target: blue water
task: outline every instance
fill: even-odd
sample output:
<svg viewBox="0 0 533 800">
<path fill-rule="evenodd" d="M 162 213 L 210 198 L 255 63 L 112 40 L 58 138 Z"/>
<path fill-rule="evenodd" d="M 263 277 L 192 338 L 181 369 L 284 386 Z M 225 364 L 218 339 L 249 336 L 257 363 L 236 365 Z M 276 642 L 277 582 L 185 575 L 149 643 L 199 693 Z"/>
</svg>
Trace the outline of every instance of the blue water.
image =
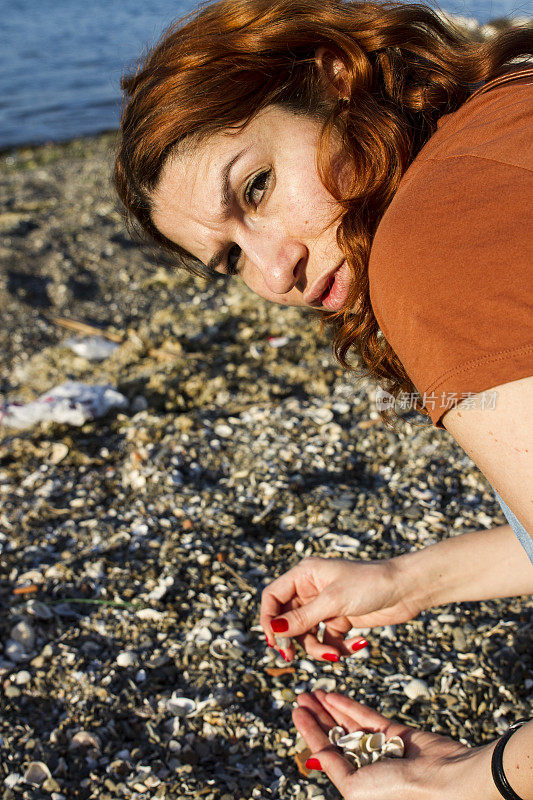
<svg viewBox="0 0 533 800">
<path fill-rule="evenodd" d="M 120 77 L 124 70 L 134 65 L 143 48 L 152 45 L 170 22 L 192 9 L 197 4 L 190 0 L 93 0 L 0 0 L 0 54 L 0 149 L 24 143 L 64 140 L 117 127 L 120 107 Z M 483 23 L 500 16 L 533 16 L 533 0 L 443 0 L 442 8 L 453 13 L 474 17 Z"/>
</svg>

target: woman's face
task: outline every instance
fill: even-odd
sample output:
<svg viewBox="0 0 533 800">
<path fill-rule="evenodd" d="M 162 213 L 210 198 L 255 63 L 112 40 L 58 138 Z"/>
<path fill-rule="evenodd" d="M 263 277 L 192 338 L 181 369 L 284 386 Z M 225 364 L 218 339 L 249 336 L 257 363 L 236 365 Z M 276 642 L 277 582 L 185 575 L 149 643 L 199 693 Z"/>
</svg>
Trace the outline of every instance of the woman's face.
<svg viewBox="0 0 533 800">
<path fill-rule="evenodd" d="M 271 106 L 260 112 L 241 132 L 216 134 L 205 142 L 184 149 L 167 160 L 153 198 L 152 220 L 160 232 L 206 265 L 224 274 L 238 274 L 251 290 L 264 298 L 285 305 L 315 307 L 336 312 L 344 306 L 352 278 L 336 239 L 338 207 L 333 197 L 323 186 L 318 175 L 316 161 L 320 123 L 308 117 L 298 116 L 277 106 Z"/>
</svg>

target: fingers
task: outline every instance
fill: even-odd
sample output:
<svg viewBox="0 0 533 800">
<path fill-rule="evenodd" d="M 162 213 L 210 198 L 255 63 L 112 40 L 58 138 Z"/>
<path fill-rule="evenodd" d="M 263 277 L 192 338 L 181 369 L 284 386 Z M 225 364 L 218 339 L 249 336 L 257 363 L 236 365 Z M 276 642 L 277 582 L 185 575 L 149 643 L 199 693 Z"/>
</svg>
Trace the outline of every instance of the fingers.
<svg viewBox="0 0 533 800">
<path fill-rule="evenodd" d="M 312 559 L 305 559 L 266 586 L 261 595 L 260 624 L 266 629 L 270 624 L 270 620 L 278 615 L 285 605 L 299 594 L 297 585 L 302 575 L 307 569 L 307 563 Z"/>
<path fill-rule="evenodd" d="M 304 709 L 311 712 L 327 737 L 329 730 L 337 724 L 334 719 L 324 706 L 320 703 L 313 693 L 304 693 L 297 696 L 296 700 L 299 708 Z"/>
<path fill-rule="evenodd" d="M 360 729 L 384 732 L 388 736 L 402 736 L 411 731 L 410 727 L 392 721 L 370 708 L 348 697 L 335 693 L 327 693 L 317 690 L 314 694 L 319 702 L 325 707 L 337 722 L 350 730 Z"/>
<path fill-rule="evenodd" d="M 388 800 L 392 797 L 401 797 L 406 781 L 405 762 L 396 759 L 366 766 L 356 771 L 335 746 L 330 744 L 327 733 L 335 724 L 340 724 L 348 730 L 364 729 L 369 730 L 381 730 L 390 736 L 412 731 L 406 726 L 399 725 L 357 702 L 336 694 L 327 695 L 319 690 L 309 694 L 300 695 L 297 699 L 299 707 L 293 711 L 293 720 L 298 730 L 312 751 L 312 755 L 307 762 L 308 769 L 322 770 L 329 777 L 346 800 Z M 333 708 L 334 703 L 343 709 Z"/>
<path fill-rule="evenodd" d="M 269 620 L 271 630 L 275 633 L 280 633 L 291 637 L 306 634 L 318 625 L 322 621 L 337 616 L 336 602 L 328 586 L 321 593 L 308 603 L 301 605 L 290 610 L 285 610 L 281 616 Z"/>
<path fill-rule="evenodd" d="M 323 769 L 344 797 L 348 797 L 349 783 L 354 774 L 354 770 L 329 741 L 327 736 L 314 714 L 307 707 L 300 707 L 293 711 L 293 720 L 296 727 L 307 743 L 318 763 L 314 767 L 310 764 L 310 768 Z M 310 704 L 313 709 L 312 698 L 304 702 Z M 323 712 L 319 712 L 323 717 Z"/>
<path fill-rule="evenodd" d="M 310 657 L 332 662 L 338 661 L 342 656 L 349 655 L 350 651 L 344 646 L 344 637 L 343 633 L 330 632 L 329 626 L 322 642 L 319 642 L 315 633 L 307 633 L 297 639 Z"/>
</svg>

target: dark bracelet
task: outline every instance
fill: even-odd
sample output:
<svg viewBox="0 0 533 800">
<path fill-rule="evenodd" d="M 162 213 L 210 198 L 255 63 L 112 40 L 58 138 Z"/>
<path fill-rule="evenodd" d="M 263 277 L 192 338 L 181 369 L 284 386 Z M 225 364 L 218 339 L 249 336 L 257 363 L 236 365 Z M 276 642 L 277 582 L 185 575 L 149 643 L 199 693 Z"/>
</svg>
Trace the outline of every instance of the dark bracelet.
<svg viewBox="0 0 533 800">
<path fill-rule="evenodd" d="M 511 787 L 505 775 L 503 767 L 503 753 L 506 743 L 516 730 L 529 721 L 528 719 L 521 719 L 511 725 L 506 733 L 498 742 L 493 752 L 491 765 L 492 775 L 495 785 L 502 797 L 508 800 L 522 800 Z"/>
</svg>

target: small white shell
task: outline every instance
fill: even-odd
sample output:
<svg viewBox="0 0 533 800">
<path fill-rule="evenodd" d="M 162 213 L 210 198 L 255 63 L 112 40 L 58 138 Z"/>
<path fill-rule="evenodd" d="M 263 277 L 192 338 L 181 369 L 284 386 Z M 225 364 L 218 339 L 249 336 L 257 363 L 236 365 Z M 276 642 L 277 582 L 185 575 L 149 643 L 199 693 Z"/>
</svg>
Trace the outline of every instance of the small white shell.
<svg viewBox="0 0 533 800">
<path fill-rule="evenodd" d="M 47 765 L 43 762 L 31 762 L 24 774 L 24 780 L 28 783 L 35 785 L 41 785 L 46 780 L 51 777 L 51 773 Z"/>
<path fill-rule="evenodd" d="M 241 658 L 243 654 L 243 649 L 234 644 L 229 640 L 224 638 L 217 638 L 210 643 L 209 650 L 212 656 L 217 659 L 228 660 Z"/>
<path fill-rule="evenodd" d="M 324 636 L 326 631 L 326 624 L 322 621 L 318 622 L 317 641 L 321 644 L 323 644 L 324 640 Z"/>
<path fill-rule="evenodd" d="M 139 661 L 137 653 L 133 651 L 122 651 L 117 655 L 116 660 L 117 665 L 123 668 L 130 668 L 139 665 Z"/>
<path fill-rule="evenodd" d="M 196 709 L 197 704 L 195 700 L 177 695 L 178 694 L 174 693 L 166 702 L 166 707 L 168 711 L 178 717 L 186 717 L 192 714 Z"/>
<path fill-rule="evenodd" d="M 359 752 L 348 750 L 343 751 L 343 756 L 347 758 L 350 763 L 358 770 L 362 765 L 360 756 Z"/>
<path fill-rule="evenodd" d="M 385 744 L 383 748 L 383 753 L 388 757 L 403 757 L 405 751 L 403 740 L 398 736 L 394 736 L 389 739 Z"/>
<path fill-rule="evenodd" d="M 347 734 L 342 726 L 335 726 L 334 728 L 330 729 L 328 735 L 329 741 L 333 744 L 337 744 L 340 738 Z"/>
<path fill-rule="evenodd" d="M 427 684 L 420 679 L 413 679 L 405 685 L 403 690 L 407 697 L 413 700 L 420 697 L 429 697 L 430 695 L 429 689 Z"/>
<path fill-rule="evenodd" d="M 69 747 L 72 749 L 83 747 L 91 748 L 100 751 L 101 747 L 101 743 L 99 737 L 94 733 L 89 731 L 81 730 L 72 737 Z"/>
<path fill-rule="evenodd" d="M 386 738 L 384 734 L 380 732 L 372 734 L 370 734 L 362 737 L 361 742 L 361 749 L 365 752 L 370 753 L 374 751 L 380 751 L 385 743 Z"/>
<path fill-rule="evenodd" d="M 341 736 L 336 742 L 337 746 L 349 749 L 353 749 L 352 745 L 355 745 L 358 749 L 360 746 L 360 742 L 364 735 L 362 731 L 354 731 Z"/>
</svg>

